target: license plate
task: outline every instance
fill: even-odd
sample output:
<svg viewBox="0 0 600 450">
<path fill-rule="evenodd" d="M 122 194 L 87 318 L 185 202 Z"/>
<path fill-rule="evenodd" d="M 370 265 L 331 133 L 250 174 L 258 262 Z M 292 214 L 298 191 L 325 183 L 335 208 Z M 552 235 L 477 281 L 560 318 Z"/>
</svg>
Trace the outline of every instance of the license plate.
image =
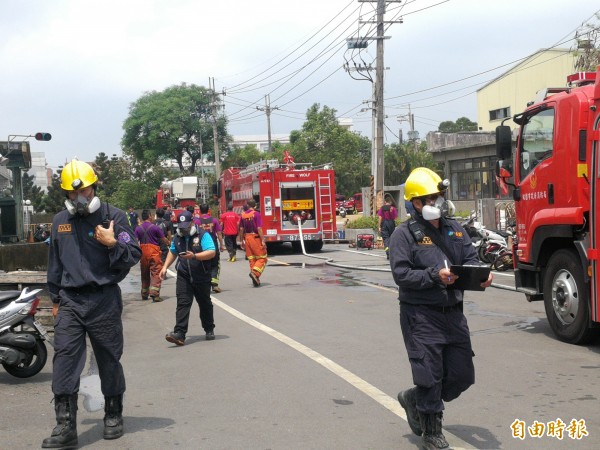
<svg viewBox="0 0 600 450">
<path fill-rule="evenodd" d="M 287 240 L 292 241 L 296 241 L 300 240 L 300 238 L 298 234 L 295 234 L 291 235 L 287 235 Z M 314 239 L 314 235 L 312 234 L 304 234 L 303 236 L 303 240 L 307 241 L 308 240 L 312 240 Z"/>
<path fill-rule="evenodd" d="M 39 333 L 46 338 L 48 337 L 48 333 L 46 329 L 39 321 L 35 320 L 34 319 L 33 324 L 34 326 Z"/>
</svg>

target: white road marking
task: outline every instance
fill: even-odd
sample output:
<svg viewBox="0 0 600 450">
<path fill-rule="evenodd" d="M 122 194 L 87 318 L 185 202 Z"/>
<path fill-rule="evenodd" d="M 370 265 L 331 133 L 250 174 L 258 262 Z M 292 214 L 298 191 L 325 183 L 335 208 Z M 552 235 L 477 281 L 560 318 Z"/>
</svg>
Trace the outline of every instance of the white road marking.
<svg viewBox="0 0 600 450">
<path fill-rule="evenodd" d="M 323 355 L 311 349 L 289 337 L 249 317 L 212 296 L 212 300 L 215 305 L 237 318 L 276 339 L 294 349 L 324 367 L 356 388 L 402 419 L 407 422 L 406 414 L 404 410 L 396 399 L 389 396 L 364 380 L 331 360 Z M 455 450 L 462 450 L 467 449 L 469 444 L 445 430 L 445 434 L 451 446 Z"/>
</svg>

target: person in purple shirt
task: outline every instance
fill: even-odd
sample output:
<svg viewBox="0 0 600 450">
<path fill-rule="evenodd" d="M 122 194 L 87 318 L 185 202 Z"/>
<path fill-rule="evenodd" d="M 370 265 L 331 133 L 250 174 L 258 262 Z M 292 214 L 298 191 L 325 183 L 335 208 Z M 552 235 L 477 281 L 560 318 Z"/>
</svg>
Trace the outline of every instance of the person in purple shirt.
<svg viewBox="0 0 600 450">
<path fill-rule="evenodd" d="M 162 301 L 160 294 L 161 282 L 160 273 L 163 265 L 161 257 L 160 242 L 168 246 L 170 244 L 161 228 L 152 222 L 152 218 L 148 210 L 143 210 L 142 215 L 143 222 L 135 228 L 135 234 L 140 243 L 142 251 L 142 256 L 140 260 L 141 278 L 141 296 L 144 301 L 151 297 L 154 303 Z"/>
<path fill-rule="evenodd" d="M 389 259 L 389 240 L 396 227 L 395 221 L 398 216 L 398 210 L 393 206 L 391 197 L 388 194 L 385 198 L 385 204 L 377 211 L 378 219 L 379 232 L 383 240 L 387 259 Z"/>
</svg>

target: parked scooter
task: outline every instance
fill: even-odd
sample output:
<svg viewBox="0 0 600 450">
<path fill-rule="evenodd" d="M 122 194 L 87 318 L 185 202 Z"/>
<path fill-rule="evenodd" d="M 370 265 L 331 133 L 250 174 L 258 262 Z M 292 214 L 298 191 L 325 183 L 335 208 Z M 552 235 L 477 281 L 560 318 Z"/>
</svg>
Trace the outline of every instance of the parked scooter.
<svg viewBox="0 0 600 450">
<path fill-rule="evenodd" d="M 0 362 L 8 373 L 19 378 L 26 378 L 34 376 L 42 370 L 47 360 L 47 351 L 44 341 L 46 340 L 53 346 L 53 341 L 42 324 L 35 320 L 35 316 L 40 300 L 37 295 L 42 289 L 30 290 L 26 288 L 21 291 L 15 290 L 0 292 Z"/>
<path fill-rule="evenodd" d="M 498 255 L 495 260 L 492 264 L 492 268 L 499 271 L 505 271 L 513 268 L 513 257 L 512 252 L 509 248 L 504 248 L 499 251 Z"/>
<path fill-rule="evenodd" d="M 343 218 L 345 218 L 347 214 L 345 207 L 341 206 L 340 205 L 338 212 L 339 210 L 339 215 Z"/>
<path fill-rule="evenodd" d="M 488 229 L 479 222 L 475 221 L 475 212 L 472 210 L 468 219 L 460 223 L 469 235 L 477 252 L 479 259 L 483 262 L 487 264 L 493 265 L 500 255 L 506 256 L 506 251 L 511 251 L 508 248 L 507 240 L 509 233 L 502 231 Z M 504 267 L 508 268 L 506 263 L 501 266 Z"/>
<path fill-rule="evenodd" d="M 467 232 L 478 255 L 481 247 L 485 240 L 485 236 L 484 229 L 479 222 L 475 222 L 476 216 L 473 210 L 470 215 L 467 219 L 460 222 L 461 225 Z"/>
</svg>

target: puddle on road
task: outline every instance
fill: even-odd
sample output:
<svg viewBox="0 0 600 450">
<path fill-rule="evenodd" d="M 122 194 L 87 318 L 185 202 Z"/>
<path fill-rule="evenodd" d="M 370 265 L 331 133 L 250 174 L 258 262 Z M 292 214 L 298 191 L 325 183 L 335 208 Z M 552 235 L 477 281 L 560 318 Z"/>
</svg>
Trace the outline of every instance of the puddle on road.
<svg viewBox="0 0 600 450">
<path fill-rule="evenodd" d="M 88 374 L 80 377 L 80 385 L 79 394 L 84 396 L 83 405 L 86 411 L 93 412 L 104 409 L 104 397 L 101 390 L 101 384 L 96 361 L 93 353 L 90 352 L 90 361 Z"/>
</svg>

